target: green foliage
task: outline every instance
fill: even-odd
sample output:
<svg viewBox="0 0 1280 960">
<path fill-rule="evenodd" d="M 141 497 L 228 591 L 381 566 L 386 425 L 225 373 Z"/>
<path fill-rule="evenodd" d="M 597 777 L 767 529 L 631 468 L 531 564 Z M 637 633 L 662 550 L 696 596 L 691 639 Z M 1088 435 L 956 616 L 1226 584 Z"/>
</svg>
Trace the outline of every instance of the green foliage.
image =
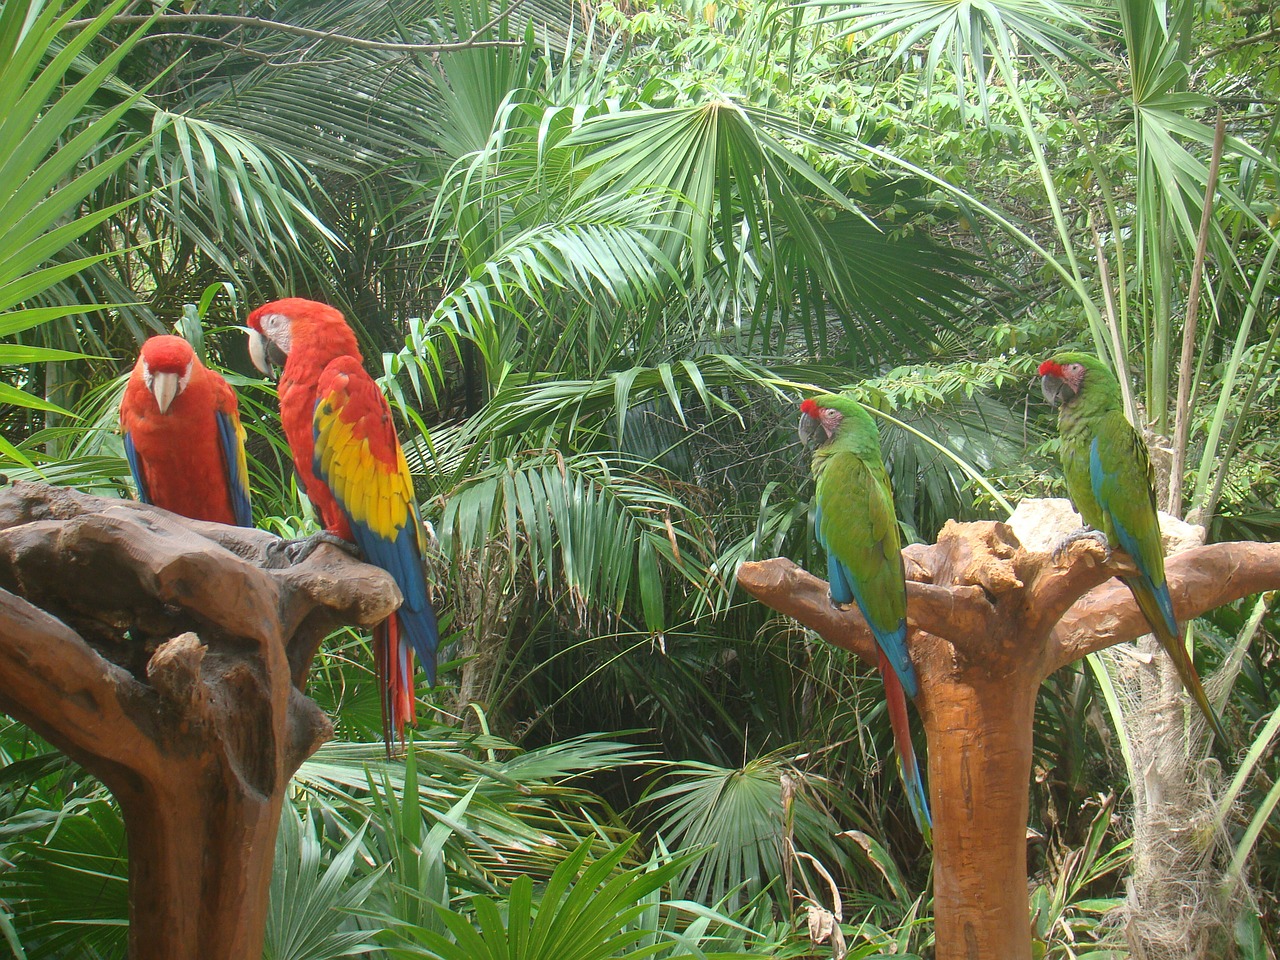
<svg viewBox="0 0 1280 960">
<path fill-rule="evenodd" d="M 1052 881 L 1036 885 L 1031 895 L 1033 954 L 1038 957 L 1075 957 L 1092 956 L 1096 960 L 1122 955 L 1119 950 L 1082 951 L 1085 946 L 1119 946 L 1120 939 L 1101 922 L 1106 914 L 1120 905 L 1122 897 L 1089 897 L 1089 890 L 1098 886 L 1100 881 L 1125 868 L 1130 861 L 1129 840 L 1123 840 L 1105 852 L 1102 847 L 1114 823 L 1114 797 L 1107 797 L 1102 800 L 1082 846 L 1064 850 Z"/>
<path fill-rule="evenodd" d="M 62 42 L 62 31 L 84 5 L 7 3 L 0 12 L 0 137 L 6 145 L 0 174 L 0 336 L 10 337 L 85 311 L 66 296 L 66 282 L 103 258 L 75 255 L 75 243 L 94 230 L 101 229 L 140 198 L 83 210 L 82 206 L 106 178 L 119 171 L 146 142 L 141 136 L 113 145 L 111 155 L 94 164 L 85 163 L 115 135 L 118 122 L 138 98 L 137 94 L 102 114 L 89 106 L 147 28 L 141 28 L 80 79 L 74 76 L 76 60 L 125 4 L 118 0 Z M 43 345 L 0 342 L 0 365 L 31 365 L 77 359 L 80 354 Z M 0 403 L 65 414 L 57 404 L 32 394 L 20 375 L 17 383 L 0 381 Z M 29 466 L 28 459 L 8 437 L 0 435 L 0 453 Z"/>
<path fill-rule="evenodd" d="M 356 833 L 326 859 L 317 816 L 287 807 L 281 819 L 271 885 L 263 960 L 315 960 L 367 954 L 375 949 L 370 932 L 352 924 L 352 912 L 364 902 L 380 879 L 381 870 L 373 870 L 354 882 L 348 882 L 357 856 L 362 854 L 363 831 Z"/>
<path fill-rule="evenodd" d="M 473 897 L 468 905 L 472 918 L 444 909 L 440 915 L 450 935 L 419 929 L 409 934 L 425 949 L 390 951 L 397 957 L 435 957 L 441 960 L 471 960 L 593 960 L 611 957 L 713 958 L 717 960 L 768 955 L 762 952 L 725 949 L 744 939 L 753 939 L 748 929 L 699 904 L 662 898 L 661 891 L 693 856 L 662 860 L 655 858 L 637 867 L 620 869 L 633 844 L 627 842 L 587 864 L 591 843 L 583 843 L 555 869 L 535 900 L 532 882 L 528 875 L 516 878 L 503 901 L 483 896 Z"/>
<path fill-rule="evenodd" d="M 641 801 L 654 831 L 670 849 L 706 851 L 697 862 L 687 864 L 680 876 L 680 887 L 699 902 L 740 901 L 759 897 L 768 886 L 780 882 L 789 888 L 794 874 L 812 874 L 807 862 L 797 858 L 796 850 L 804 851 L 806 857 L 820 856 L 830 870 L 847 867 L 847 856 L 834 839 L 839 827 L 816 794 L 814 780 L 775 755 L 758 758 L 735 770 L 691 761 L 669 764 Z M 788 895 L 785 889 L 771 895 L 780 900 Z M 810 875 L 803 882 L 812 890 L 815 879 Z"/>
</svg>

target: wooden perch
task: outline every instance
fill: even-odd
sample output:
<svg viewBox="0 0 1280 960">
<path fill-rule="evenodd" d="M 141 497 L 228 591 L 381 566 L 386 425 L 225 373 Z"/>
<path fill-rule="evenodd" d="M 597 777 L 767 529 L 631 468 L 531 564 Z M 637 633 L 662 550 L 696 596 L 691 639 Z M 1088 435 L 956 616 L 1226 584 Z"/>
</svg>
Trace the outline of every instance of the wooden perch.
<svg viewBox="0 0 1280 960">
<path fill-rule="evenodd" d="M 903 551 L 908 583 L 909 646 L 922 688 L 916 703 L 927 735 L 930 796 L 934 820 L 936 958 L 940 960 L 1030 960 L 1032 947 L 1027 891 L 1026 840 L 1034 710 L 1038 687 L 1051 672 L 1094 651 L 1149 632 L 1126 586 L 1112 578 L 1134 569 L 1121 553 L 1110 557 L 1096 540 L 1078 540 L 1056 564 L 1044 543 L 1026 549 L 1006 523 L 947 523 L 934 545 L 914 545 Z M 1185 621 L 1232 600 L 1280 586 L 1280 544 L 1224 543 L 1194 548 L 1169 558 L 1166 569 L 1176 612 Z M 736 577 L 745 590 L 770 607 L 801 622 L 829 642 L 875 664 L 872 634 L 856 608 L 840 609 L 831 604 L 827 584 L 784 558 L 741 564 Z M 1059 536 L 1076 525 L 1071 521 L 1056 531 Z"/>
<path fill-rule="evenodd" d="M 130 957 L 134 960 L 260 960 L 276 832 L 289 778 L 331 734 L 333 729 L 321 710 L 301 692 L 312 659 L 325 635 L 341 624 L 373 625 L 397 608 L 401 598 L 389 575 L 324 546 L 297 567 L 264 569 L 265 550 L 277 537 L 261 531 L 193 521 L 137 503 L 99 498 L 48 486 L 22 483 L 0 488 L 0 706 L 102 779 L 120 802 L 129 845 Z"/>
</svg>

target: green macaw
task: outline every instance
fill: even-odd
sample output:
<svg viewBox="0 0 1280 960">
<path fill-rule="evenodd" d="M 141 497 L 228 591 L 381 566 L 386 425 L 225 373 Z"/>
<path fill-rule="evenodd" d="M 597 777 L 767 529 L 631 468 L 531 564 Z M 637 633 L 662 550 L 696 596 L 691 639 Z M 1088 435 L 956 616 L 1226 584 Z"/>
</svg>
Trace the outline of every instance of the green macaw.
<svg viewBox="0 0 1280 960">
<path fill-rule="evenodd" d="M 1050 404 L 1058 407 L 1062 463 L 1069 497 L 1091 530 L 1074 536 L 1095 536 L 1131 555 L 1139 574 L 1123 578 L 1157 639 L 1172 658 L 1182 682 L 1197 703 L 1222 748 L 1229 745 L 1223 726 L 1209 703 L 1193 663 L 1182 640 L 1165 576 L 1163 551 L 1154 486 L 1154 473 L 1145 441 L 1124 415 L 1119 383 L 1099 359 L 1086 353 L 1062 352 L 1043 362 L 1039 369 L 1043 393 Z"/>
<path fill-rule="evenodd" d="M 802 441 L 814 447 L 812 469 L 816 485 L 815 527 L 819 544 L 827 551 L 831 601 L 841 605 L 855 602 L 874 634 L 901 774 L 915 820 L 927 842 L 931 842 L 931 822 L 928 803 L 910 734 L 905 696 L 917 697 L 920 686 L 906 646 L 906 588 L 900 536 L 890 484 L 881 456 L 878 431 L 870 415 L 852 398 L 830 394 L 804 400 L 799 428 Z"/>
</svg>

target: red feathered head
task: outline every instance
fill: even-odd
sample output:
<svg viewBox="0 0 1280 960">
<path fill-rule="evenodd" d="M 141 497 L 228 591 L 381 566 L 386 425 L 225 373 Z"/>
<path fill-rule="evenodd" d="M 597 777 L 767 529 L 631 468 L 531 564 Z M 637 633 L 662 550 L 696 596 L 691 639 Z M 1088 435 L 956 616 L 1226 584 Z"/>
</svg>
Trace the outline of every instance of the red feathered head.
<svg viewBox="0 0 1280 960">
<path fill-rule="evenodd" d="M 183 375 L 188 374 L 195 357 L 194 350 L 185 339 L 172 335 L 159 335 L 146 340 L 140 352 L 140 359 L 146 368 L 153 373 L 173 373 Z"/>
<path fill-rule="evenodd" d="M 162 335 L 148 339 L 142 347 L 135 370 L 135 376 L 140 374 L 144 386 L 153 395 L 160 413 L 165 415 L 175 398 L 185 390 L 191 379 L 193 370 L 199 364 L 191 345 L 181 337 L 170 335 Z"/>
<path fill-rule="evenodd" d="M 302 298 L 285 298 L 259 306 L 248 315 L 247 323 L 250 333 L 250 353 L 255 366 L 270 377 L 274 367 L 283 367 L 297 344 L 306 343 L 331 356 L 351 355 L 360 356 L 354 335 L 340 311 L 327 304 Z"/>
</svg>

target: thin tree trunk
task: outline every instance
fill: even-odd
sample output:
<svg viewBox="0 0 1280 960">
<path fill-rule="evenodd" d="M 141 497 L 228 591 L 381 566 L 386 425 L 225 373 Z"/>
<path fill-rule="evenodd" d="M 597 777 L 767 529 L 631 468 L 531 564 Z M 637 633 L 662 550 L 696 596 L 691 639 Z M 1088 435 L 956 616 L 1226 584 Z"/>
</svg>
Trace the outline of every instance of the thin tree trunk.
<svg viewBox="0 0 1280 960">
<path fill-rule="evenodd" d="M 934 818 L 934 853 L 937 863 L 950 865 L 935 873 L 935 928 L 940 958 L 1031 960 L 1031 939 L 1027 887 L 1027 844 L 1028 790 L 1032 760 L 1032 722 L 1039 679 L 1033 674 L 977 683 L 949 682 L 932 691 L 924 718 L 929 750 L 928 765 Z"/>
</svg>

